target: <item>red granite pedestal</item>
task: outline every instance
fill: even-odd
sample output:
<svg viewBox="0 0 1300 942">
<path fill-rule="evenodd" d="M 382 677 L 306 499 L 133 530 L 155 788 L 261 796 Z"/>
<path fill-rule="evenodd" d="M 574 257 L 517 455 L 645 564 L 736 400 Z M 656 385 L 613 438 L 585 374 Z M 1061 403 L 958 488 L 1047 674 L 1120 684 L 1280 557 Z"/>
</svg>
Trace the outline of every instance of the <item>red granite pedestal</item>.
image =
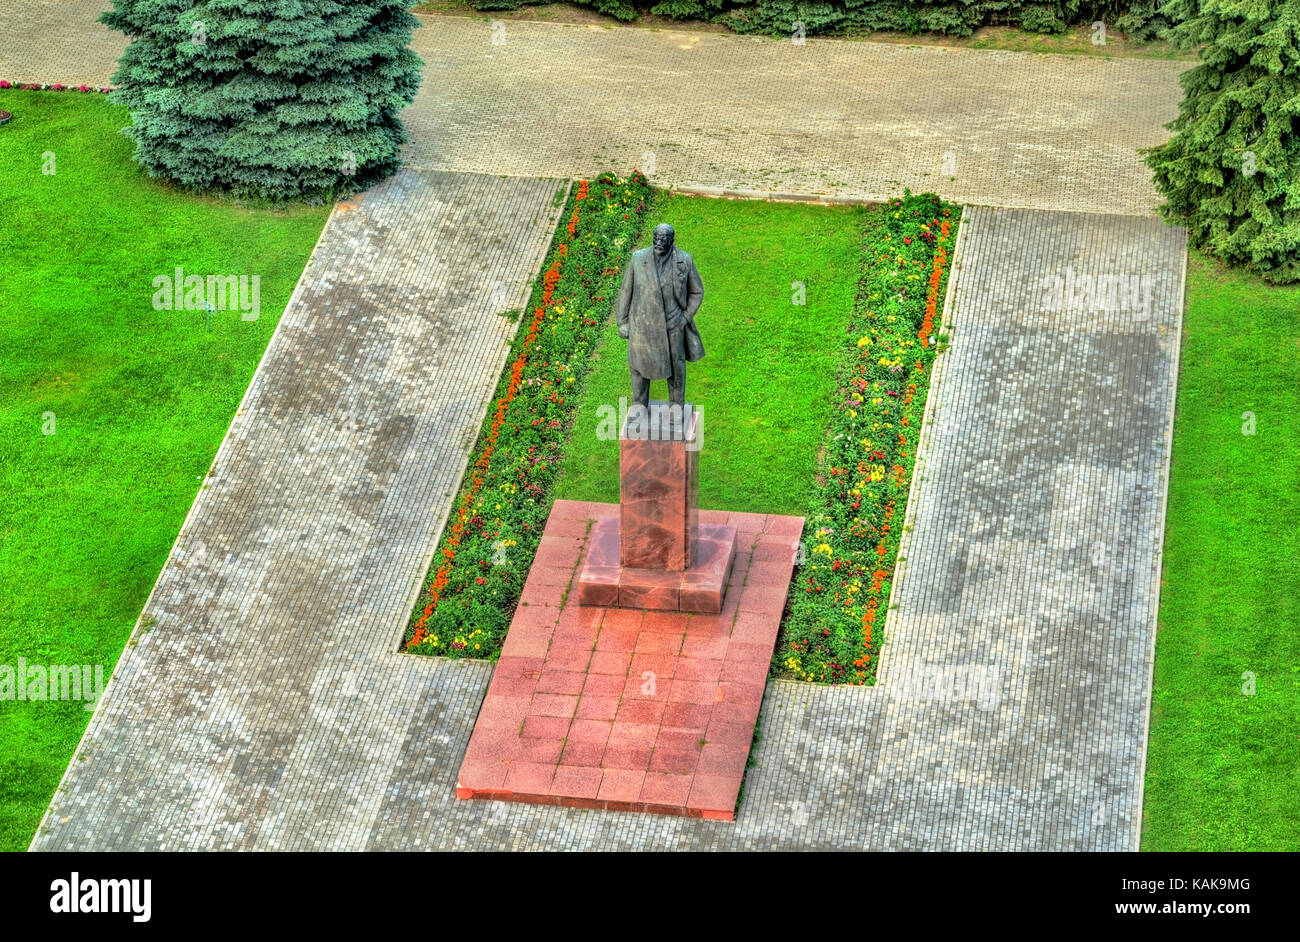
<svg viewBox="0 0 1300 942">
<path fill-rule="evenodd" d="M 728 576 L 725 602 L 717 615 L 573 604 L 572 588 L 591 536 L 617 525 L 619 505 L 555 502 L 457 777 L 456 796 L 617 810 L 645 811 L 726 820 L 733 819 L 790 581 L 803 518 L 700 510 L 699 528 L 728 527 L 735 531 L 735 559 Z"/>
<path fill-rule="evenodd" d="M 620 563 L 623 567 L 667 571 L 683 571 L 691 567 L 692 538 L 698 524 L 698 460 L 700 444 L 700 415 L 689 402 L 679 411 L 662 401 L 653 401 L 645 418 L 630 414 L 620 434 Z"/>
<path fill-rule="evenodd" d="M 736 545 L 736 528 L 723 524 L 700 524 L 698 509 L 698 456 L 701 443 L 700 415 L 690 403 L 675 412 L 667 402 L 653 401 L 648 414 L 628 416 L 620 436 L 620 499 L 618 518 L 604 518 L 593 530 L 588 554 L 578 580 L 578 604 L 717 614 L 721 611 Z"/>
<path fill-rule="evenodd" d="M 620 518 L 611 517 L 597 522 L 593 527 L 585 560 L 578 581 L 578 604 L 715 614 L 721 611 L 735 552 L 737 533 L 734 525 L 698 524 L 691 554 L 692 565 L 685 570 L 643 569 L 620 565 Z"/>
</svg>

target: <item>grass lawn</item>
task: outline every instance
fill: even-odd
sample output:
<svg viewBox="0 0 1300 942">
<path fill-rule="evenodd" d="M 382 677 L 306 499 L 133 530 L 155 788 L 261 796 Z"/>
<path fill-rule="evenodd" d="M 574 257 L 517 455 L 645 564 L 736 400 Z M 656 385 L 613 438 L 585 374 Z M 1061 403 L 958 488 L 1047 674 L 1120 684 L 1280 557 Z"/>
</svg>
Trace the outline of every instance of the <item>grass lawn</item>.
<svg viewBox="0 0 1300 942">
<path fill-rule="evenodd" d="M 687 368 L 687 399 L 697 404 L 703 418 L 703 447 L 700 453 L 699 507 L 805 516 L 812 496 L 818 453 L 834 409 L 835 365 L 855 295 L 861 230 L 868 209 L 662 195 L 649 212 L 640 245 L 648 245 L 655 223 L 671 221 L 681 247 L 693 255 L 705 281 L 705 298 L 697 319 L 707 355 Z M 630 394 L 625 343 L 611 321 L 596 352 L 597 363 L 587 378 L 568 447 L 566 465 L 553 493 L 556 498 L 617 503 L 619 496 L 618 442 L 596 438 L 599 406 L 613 406 Z M 805 305 L 792 304 L 794 281 L 805 284 Z M 653 382 L 651 398 L 667 399 L 666 381 Z"/>
<path fill-rule="evenodd" d="M 1271 287 L 1192 252 L 1174 435 L 1144 812 L 1144 850 L 1300 850 L 1300 579 L 1300 433 L 1300 288 Z M 1242 434 L 1246 411 L 1255 414 L 1255 435 Z M 1254 696 L 1243 693 L 1246 671 L 1254 675 Z"/>
<path fill-rule="evenodd" d="M 149 179 L 130 159 L 134 145 L 117 131 L 129 121 L 125 111 L 94 94 L 3 91 L 0 106 L 16 115 L 0 132 L 0 239 L 5 257 L 0 269 L 0 650 L 0 665 L 104 665 L 106 675 L 118 658 L 328 214 L 328 207 L 257 211 L 186 194 Z M 91 715 L 80 703 L 0 701 L 0 851 L 25 849 Z M 237 310 L 212 313 L 209 332 L 202 312 L 153 310 L 153 279 L 180 266 L 189 274 L 260 274 L 260 318 L 245 322 Z M 52 153 L 54 174 L 41 172 Z"/>
</svg>

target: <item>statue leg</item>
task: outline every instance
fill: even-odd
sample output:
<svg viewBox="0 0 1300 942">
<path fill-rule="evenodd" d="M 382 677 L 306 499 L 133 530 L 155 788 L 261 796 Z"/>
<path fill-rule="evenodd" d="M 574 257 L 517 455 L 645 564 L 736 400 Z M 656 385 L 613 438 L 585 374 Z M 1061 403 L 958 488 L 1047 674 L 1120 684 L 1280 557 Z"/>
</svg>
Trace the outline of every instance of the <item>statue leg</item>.
<svg viewBox="0 0 1300 942">
<path fill-rule="evenodd" d="M 668 378 L 669 398 L 671 404 L 678 406 L 684 406 L 685 400 L 686 368 L 684 342 L 684 332 L 681 326 L 669 331 L 669 344 L 672 375 Z"/>
<path fill-rule="evenodd" d="M 639 405 L 648 410 L 649 398 L 650 380 L 642 375 L 634 368 L 630 368 L 632 392 L 632 400 L 630 405 Z"/>
</svg>

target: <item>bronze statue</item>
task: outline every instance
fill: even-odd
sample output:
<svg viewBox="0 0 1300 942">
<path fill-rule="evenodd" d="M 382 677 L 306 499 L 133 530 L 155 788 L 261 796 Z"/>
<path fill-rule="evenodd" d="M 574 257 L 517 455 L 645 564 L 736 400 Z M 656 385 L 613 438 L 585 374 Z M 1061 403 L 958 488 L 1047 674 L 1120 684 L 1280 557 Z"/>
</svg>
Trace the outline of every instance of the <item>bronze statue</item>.
<svg viewBox="0 0 1300 942">
<path fill-rule="evenodd" d="M 650 382 L 654 379 L 668 379 L 670 404 L 681 407 L 685 402 L 685 364 L 703 359 L 705 349 L 693 320 L 704 298 L 702 281 L 691 256 L 674 245 L 674 227 L 661 223 L 654 230 L 653 247 L 634 251 L 625 271 L 616 308 L 619 336 L 629 341 L 628 356 L 632 388 L 632 404 L 648 408 Z"/>
</svg>

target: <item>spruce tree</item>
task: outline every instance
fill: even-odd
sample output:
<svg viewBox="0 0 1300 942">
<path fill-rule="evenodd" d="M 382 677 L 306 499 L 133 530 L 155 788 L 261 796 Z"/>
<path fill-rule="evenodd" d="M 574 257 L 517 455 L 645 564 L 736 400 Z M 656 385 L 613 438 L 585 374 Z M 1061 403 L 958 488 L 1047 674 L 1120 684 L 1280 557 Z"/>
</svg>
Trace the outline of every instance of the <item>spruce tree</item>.
<svg viewBox="0 0 1300 942">
<path fill-rule="evenodd" d="M 406 0 L 113 0 L 113 8 L 100 18 L 132 40 L 118 64 L 113 98 L 130 109 L 132 124 L 126 131 L 137 143 L 135 158 L 152 174 L 198 191 L 218 190 L 275 200 L 322 198 L 367 186 L 397 170 L 405 137 L 397 112 L 413 99 L 420 82 L 422 61 L 408 46 L 416 20 L 408 11 Z"/>
<path fill-rule="evenodd" d="M 1161 208 L 1166 217 L 1187 226 L 1193 243 L 1230 264 L 1246 267 L 1274 283 L 1300 282 L 1300 3 L 1295 0 L 1174 0 L 1169 11 L 1177 24 L 1168 35 L 1177 46 L 1190 49 L 1202 44 L 1200 63 L 1181 77 L 1185 95 L 1178 118 L 1168 126 L 1176 133 L 1167 143 L 1146 154 L 1156 182 L 1168 201 Z"/>
</svg>

